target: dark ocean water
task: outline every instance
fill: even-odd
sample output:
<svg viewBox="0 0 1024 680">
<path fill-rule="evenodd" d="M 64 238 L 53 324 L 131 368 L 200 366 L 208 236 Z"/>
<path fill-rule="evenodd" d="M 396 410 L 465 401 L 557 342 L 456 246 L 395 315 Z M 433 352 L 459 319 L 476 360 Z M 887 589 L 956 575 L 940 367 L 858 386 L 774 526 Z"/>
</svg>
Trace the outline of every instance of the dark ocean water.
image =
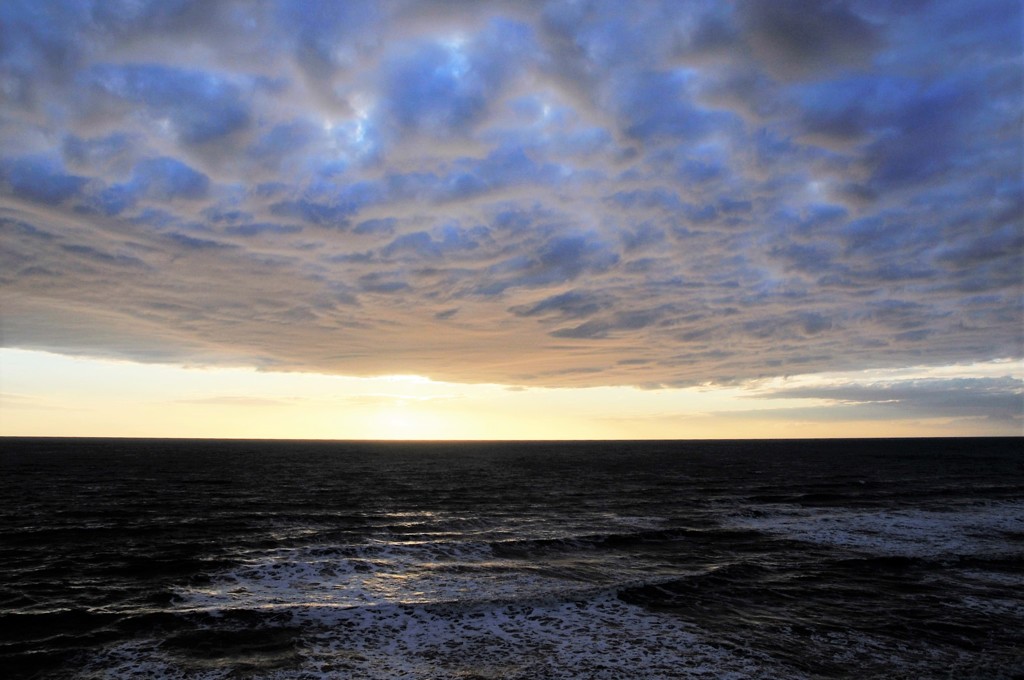
<svg viewBox="0 0 1024 680">
<path fill-rule="evenodd" d="M 131 440 L 30 440 L 0 439 L 0 675 L 4 678 L 320 678 L 1024 678 L 1024 450 L 1019 439 L 843 441 L 424 444 Z"/>
</svg>

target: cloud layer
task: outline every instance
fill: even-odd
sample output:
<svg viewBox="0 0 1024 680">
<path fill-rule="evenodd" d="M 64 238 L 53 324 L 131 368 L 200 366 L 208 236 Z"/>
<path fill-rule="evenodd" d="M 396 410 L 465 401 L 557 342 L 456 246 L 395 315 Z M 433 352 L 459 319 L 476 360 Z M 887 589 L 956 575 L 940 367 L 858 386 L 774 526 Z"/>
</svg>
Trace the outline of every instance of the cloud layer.
<svg viewBox="0 0 1024 680">
<path fill-rule="evenodd" d="M 224 363 L 360 375 L 401 372 L 454 381 L 558 386 L 618 384 L 649 386 L 727 383 L 771 375 L 1023 357 L 1024 190 L 1020 123 L 1024 98 L 1020 2 L 930 2 L 478 2 L 47 2 L 11 0 L 0 5 L 0 228 L 2 232 L 3 342 L 10 346 L 143 360 Z"/>
</svg>

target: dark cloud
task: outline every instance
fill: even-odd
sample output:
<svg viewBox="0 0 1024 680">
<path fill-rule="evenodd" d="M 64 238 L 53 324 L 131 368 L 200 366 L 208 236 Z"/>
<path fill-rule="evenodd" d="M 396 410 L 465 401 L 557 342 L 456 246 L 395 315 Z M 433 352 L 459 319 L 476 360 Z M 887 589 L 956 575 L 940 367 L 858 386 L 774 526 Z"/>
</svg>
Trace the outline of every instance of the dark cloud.
<svg viewBox="0 0 1024 680">
<path fill-rule="evenodd" d="M 67 173 L 59 159 L 43 155 L 17 158 L 0 162 L 0 176 L 9 193 L 18 198 L 42 203 L 55 204 L 63 202 L 79 194 L 87 182 L 87 178 Z"/>
<path fill-rule="evenodd" d="M 136 267 L 140 267 L 144 268 L 145 264 L 138 258 L 130 255 L 120 254 L 114 254 L 100 250 L 89 245 L 75 244 L 62 244 L 60 247 L 63 251 L 77 257 L 108 265 Z"/>
<path fill-rule="evenodd" d="M 903 380 L 887 382 L 837 384 L 813 387 L 797 387 L 775 390 L 761 394 L 760 398 L 822 399 L 860 407 L 869 406 L 900 412 L 909 417 L 985 417 L 1002 420 L 1021 420 L 1024 415 L 1024 381 L 1018 378 L 1003 377 L 999 378 L 942 378 Z"/>
<path fill-rule="evenodd" d="M 233 246 L 227 243 L 209 239 L 196 237 L 185 234 L 174 232 L 166 234 L 166 238 L 172 243 L 180 247 L 191 250 L 203 250 L 232 248 Z"/>
<path fill-rule="evenodd" d="M 741 24 L 759 62 L 774 75 L 785 78 L 798 77 L 817 70 L 845 69 L 867 65 L 873 52 L 883 42 L 878 29 L 870 22 L 857 13 L 852 3 L 835 0 L 779 0 L 767 3 L 748 0 L 740 4 Z"/>
<path fill-rule="evenodd" d="M 379 272 L 361 276 L 358 281 L 363 291 L 374 293 L 394 293 L 406 290 L 411 287 L 406 281 L 396 278 L 394 274 L 387 272 Z"/>
<path fill-rule="evenodd" d="M 487 238 L 487 229 L 482 227 L 475 229 L 465 230 L 452 225 L 446 225 L 437 236 L 424 231 L 406 234 L 397 238 L 381 250 L 381 255 L 386 258 L 405 258 L 417 261 L 454 257 L 459 253 L 466 251 L 472 251 L 480 247 L 480 239 Z"/>
<path fill-rule="evenodd" d="M 665 315 L 665 310 L 659 309 L 651 309 L 649 310 L 633 310 L 616 313 L 609 318 L 591 320 L 573 327 L 560 328 L 551 332 L 551 336 L 561 338 L 594 339 L 606 338 L 618 331 L 635 331 L 643 329 L 659 321 Z"/>
<path fill-rule="evenodd" d="M 395 229 L 397 222 L 394 218 L 377 218 L 363 221 L 356 225 L 353 230 L 355 234 L 373 234 L 377 233 L 388 234 L 392 233 Z"/>
<path fill-rule="evenodd" d="M 1022 358 L 1021 294 L 1024 287 L 1024 158 L 1020 153 L 1024 78 L 1019 69 L 1021 6 L 1014 2 L 711 2 L 699 0 L 484 2 L 158 2 L 46 3 L 0 2 L 0 197 L 5 343 L 146 360 L 232 361 L 293 369 L 361 374 L 397 372 L 460 380 L 562 385 L 735 383 L 772 375 Z M 987 399 L 981 386 L 934 386 Z M 914 397 L 939 413 L 945 406 Z"/>
<path fill-rule="evenodd" d="M 601 241 L 595 233 L 585 234 L 572 234 L 554 237 L 543 244 L 533 253 L 519 255 L 505 260 L 489 268 L 484 278 L 489 280 L 478 287 L 476 292 L 488 296 L 500 294 L 511 288 L 528 287 L 540 287 L 568 283 L 587 273 L 601 274 L 619 262 L 619 255 L 609 244 Z"/>
<path fill-rule="evenodd" d="M 564 318 L 575 318 L 591 316 L 597 312 L 611 305 L 613 301 L 606 295 L 583 291 L 573 290 L 564 293 L 551 296 L 531 305 L 519 305 L 510 309 L 519 316 L 534 316 L 548 314 L 556 314 Z"/>
<path fill-rule="evenodd" d="M 268 210 L 273 216 L 297 219 L 310 224 L 341 229 L 346 229 L 349 225 L 348 217 L 358 212 L 358 205 L 346 202 L 338 204 L 326 204 L 303 198 L 304 199 L 282 201 L 271 205 Z"/>
<path fill-rule="evenodd" d="M 254 236 L 262 234 L 293 234 L 302 231 L 301 227 L 296 225 L 272 223 L 252 223 L 249 222 L 245 223 L 229 225 L 224 228 L 224 233 L 231 235 L 248 236 Z"/>
</svg>

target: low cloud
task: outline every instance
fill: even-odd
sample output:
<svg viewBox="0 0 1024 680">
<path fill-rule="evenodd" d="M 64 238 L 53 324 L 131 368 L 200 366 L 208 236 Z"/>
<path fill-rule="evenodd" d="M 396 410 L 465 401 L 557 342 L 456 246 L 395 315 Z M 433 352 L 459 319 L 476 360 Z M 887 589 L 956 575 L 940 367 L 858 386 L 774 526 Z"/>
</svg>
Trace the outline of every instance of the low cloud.
<svg viewBox="0 0 1024 680">
<path fill-rule="evenodd" d="M 844 383 L 776 389 L 759 394 L 758 398 L 783 399 L 805 399 L 826 400 L 847 407 L 875 412 L 887 411 L 907 417 L 984 417 L 996 420 L 1024 420 L 1024 380 L 1011 377 L 997 378 L 935 378 L 866 383 Z"/>
</svg>

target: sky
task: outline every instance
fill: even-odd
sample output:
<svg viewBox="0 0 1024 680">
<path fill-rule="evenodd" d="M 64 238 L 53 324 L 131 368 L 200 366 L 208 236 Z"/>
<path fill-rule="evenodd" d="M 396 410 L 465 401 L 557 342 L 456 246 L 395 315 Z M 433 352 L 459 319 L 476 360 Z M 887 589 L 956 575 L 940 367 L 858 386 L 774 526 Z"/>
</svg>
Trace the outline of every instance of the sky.
<svg viewBox="0 0 1024 680">
<path fill-rule="evenodd" d="M 0 13 L 0 434 L 336 438 L 658 438 L 1021 435 L 1024 429 L 1024 6 L 1017 0 L 530 1 L 4 0 Z"/>
</svg>

